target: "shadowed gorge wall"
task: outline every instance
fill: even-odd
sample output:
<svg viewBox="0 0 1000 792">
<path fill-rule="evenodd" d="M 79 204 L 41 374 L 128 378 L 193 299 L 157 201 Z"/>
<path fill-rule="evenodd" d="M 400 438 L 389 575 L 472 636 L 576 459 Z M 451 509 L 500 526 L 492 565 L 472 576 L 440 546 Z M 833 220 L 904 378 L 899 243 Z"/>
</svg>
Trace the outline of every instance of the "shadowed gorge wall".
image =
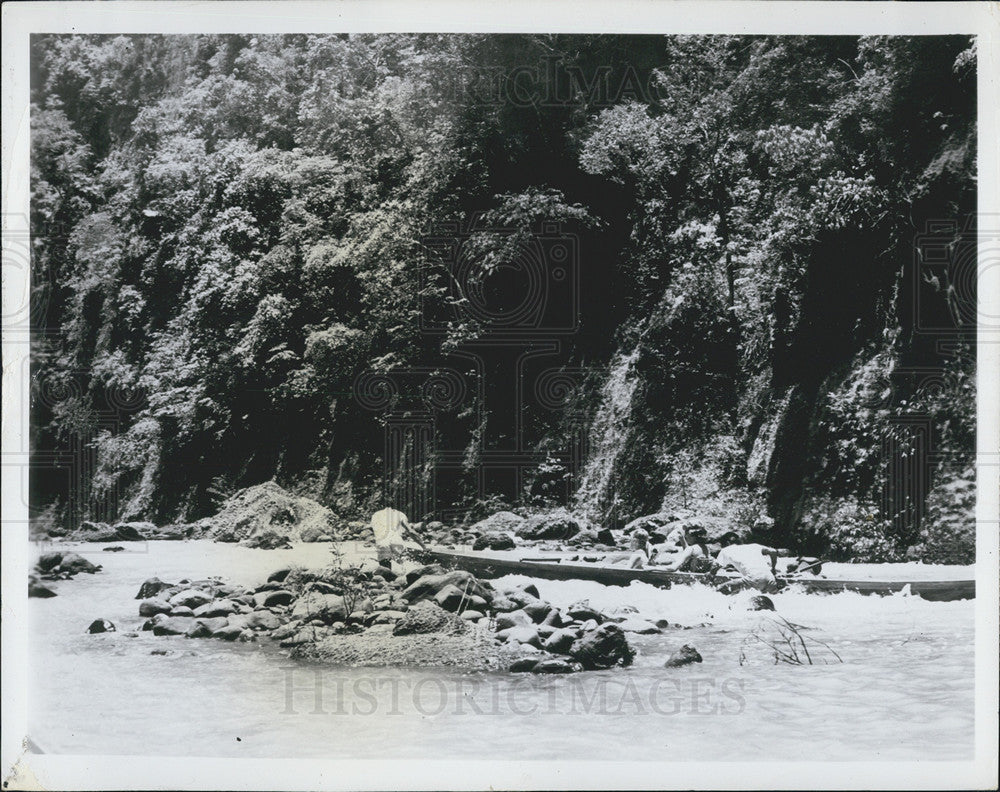
<svg viewBox="0 0 1000 792">
<path fill-rule="evenodd" d="M 975 44 L 966 37 L 515 36 L 395 34 L 340 36 L 35 36 L 32 41 L 33 453 L 86 459 L 71 489 L 59 467 L 32 471 L 32 510 L 38 526 L 98 519 L 195 520 L 240 488 L 270 480 L 317 497 L 345 520 L 366 515 L 392 492 L 408 492 L 425 516 L 458 520 L 495 508 L 569 506 L 609 525 L 664 509 L 722 518 L 784 546 L 856 559 L 971 558 L 975 388 Z"/>
</svg>

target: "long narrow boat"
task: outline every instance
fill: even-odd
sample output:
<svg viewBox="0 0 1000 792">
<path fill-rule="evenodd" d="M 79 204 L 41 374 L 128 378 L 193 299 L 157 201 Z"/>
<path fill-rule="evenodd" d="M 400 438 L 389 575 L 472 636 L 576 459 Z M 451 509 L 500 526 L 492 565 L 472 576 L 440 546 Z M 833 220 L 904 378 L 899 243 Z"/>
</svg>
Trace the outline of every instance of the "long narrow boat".
<svg viewBox="0 0 1000 792">
<path fill-rule="evenodd" d="M 709 585 L 722 583 L 731 578 L 718 575 L 712 580 L 705 574 L 669 571 L 653 567 L 638 569 L 594 563 L 567 561 L 557 558 L 519 558 L 435 549 L 430 553 L 438 562 L 449 567 L 464 569 L 486 580 L 514 574 L 553 580 L 591 580 L 607 585 L 627 586 L 633 581 L 640 581 L 666 588 L 676 584 L 704 583 Z M 970 579 L 950 580 L 902 580 L 886 581 L 859 579 L 826 578 L 808 575 L 779 578 L 787 585 L 800 586 L 810 593 L 831 593 L 851 591 L 863 594 L 887 595 L 902 591 L 908 586 L 911 594 L 933 601 L 946 601 L 975 598 L 975 581 Z"/>
</svg>

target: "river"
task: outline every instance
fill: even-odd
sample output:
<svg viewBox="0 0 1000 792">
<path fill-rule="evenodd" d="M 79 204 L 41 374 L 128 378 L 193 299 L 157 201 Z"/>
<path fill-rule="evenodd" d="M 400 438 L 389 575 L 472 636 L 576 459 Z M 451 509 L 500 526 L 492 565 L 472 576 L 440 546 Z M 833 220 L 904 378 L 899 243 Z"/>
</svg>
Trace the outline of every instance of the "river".
<svg viewBox="0 0 1000 792">
<path fill-rule="evenodd" d="M 64 754 L 141 754 L 242 757 L 615 759 L 696 760 L 933 760 L 973 758 L 974 720 L 974 602 L 931 603 L 911 596 L 809 595 L 790 591 L 772 596 L 779 615 L 804 629 L 815 665 L 774 664 L 772 651 L 747 636 L 775 628 L 767 614 L 746 612 L 744 598 L 723 596 L 698 585 L 663 591 L 641 583 L 620 589 L 589 582 L 535 581 L 543 598 L 562 605 L 587 596 L 597 608 L 636 607 L 645 618 L 665 618 L 674 625 L 662 634 L 629 638 L 639 653 L 633 668 L 556 677 L 406 668 L 344 669 L 294 662 L 272 641 L 242 644 L 128 633 L 138 627 L 136 591 L 148 576 L 172 581 L 216 575 L 241 585 L 262 582 L 271 571 L 293 563 L 320 567 L 329 559 L 329 545 L 300 545 L 290 550 L 266 551 L 200 541 L 123 544 L 127 552 L 103 553 L 81 545 L 70 548 L 105 566 L 102 572 L 55 583 L 57 598 L 29 600 L 30 736 L 43 751 Z M 697 647 L 705 662 L 677 669 L 663 669 L 664 659 L 684 642 Z M 116 623 L 118 632 L 89 636 L 87 626 L 98 617 Z"/>
</svg>

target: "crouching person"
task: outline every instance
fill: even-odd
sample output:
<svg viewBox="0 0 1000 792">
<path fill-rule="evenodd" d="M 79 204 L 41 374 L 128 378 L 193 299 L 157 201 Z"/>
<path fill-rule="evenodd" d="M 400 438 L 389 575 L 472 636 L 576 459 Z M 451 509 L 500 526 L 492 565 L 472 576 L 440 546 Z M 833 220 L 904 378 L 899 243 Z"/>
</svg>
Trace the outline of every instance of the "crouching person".
<svg viewBox="0 0 1000 792">
<path fill-rule="evenodd" d="M 411 540 L 410 547 L 414 543 L 424 550 L 428 549 L 403 512 L 390 507 L 381 510 L 372 515 L 371 524 L 375 541 L 377 558 L 380 565 L 392 569 L 392 561 L 401 561 L 408 544 L 407 539 Z"/>
<path fill-rule="evenodd" d="M 728 544 L 719 551 L 716 560 L 720 568 L 737 572 L 741 577 L 741 583 L 752 587 L 764 593 L 772 593 L 780 589 L 776 574 L 776 568 L 779 550 L 759 544 L 750 543 L 746 544 Z"/>
</svg>

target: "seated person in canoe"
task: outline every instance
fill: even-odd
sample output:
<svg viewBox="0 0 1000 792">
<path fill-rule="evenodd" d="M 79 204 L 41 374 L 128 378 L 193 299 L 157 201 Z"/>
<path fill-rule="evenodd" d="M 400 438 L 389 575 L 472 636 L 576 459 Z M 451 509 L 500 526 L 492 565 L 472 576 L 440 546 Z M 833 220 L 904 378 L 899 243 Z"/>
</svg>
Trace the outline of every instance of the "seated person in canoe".
<svg viewBox="0 0 1000 792">
<path fill-rule="evenodd" d="M 689 525 L 681 529 L 679 546 L 674 552 L 660 545 L 654 552 L 649 564 L 664 567 L 666 571 L 710 572 L 717 568 L 707 545 L 707 533 L 703 527 Z"/>
<path fill-rule="evenodd" d="M 587 560 L 615 564 L 625 564 L 631 569 L 639 569 L 645 567 L 649 562 L 652 552 L 649 542 L 649 533 L 644 529 L 638 528 L 631 534 L 628 552 L 613 553 L 599 557 L 588 558 Z"/>
</svg>

